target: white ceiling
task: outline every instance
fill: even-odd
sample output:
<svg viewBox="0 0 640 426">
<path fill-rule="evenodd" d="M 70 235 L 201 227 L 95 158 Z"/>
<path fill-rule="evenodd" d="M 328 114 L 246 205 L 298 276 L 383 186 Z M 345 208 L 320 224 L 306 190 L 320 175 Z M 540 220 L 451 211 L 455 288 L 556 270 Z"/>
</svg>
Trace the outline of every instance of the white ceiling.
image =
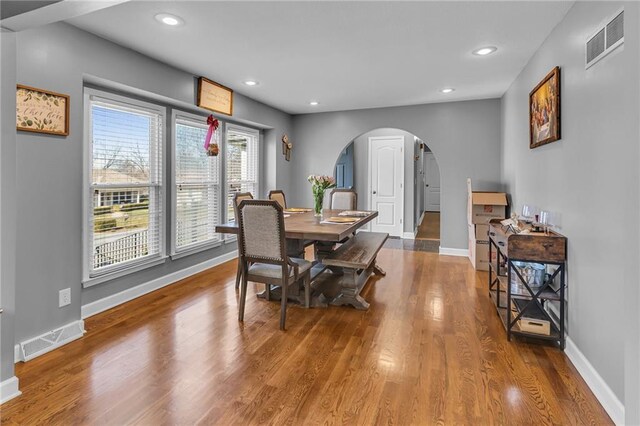
<svg viewBox="0 0 640 426">
<path fill-rule="evenodd" d="M 279 2 L 131 1 L 67 20 L 73 25 L 197 75 L 205 76 L 252 98 L 293 114 L 499 97 L 505 92 L 529 59 L 574 2 L 502 2 L 486 1 L 458 2 Z M 160 12 L 176 14 L 186 22 L 184 26 L 170 27 L 158 23 L 153 17 Z M 498 46 L 498 52 L 485 57 L 472 56 L 472 50 L 487 45 Z M 259 86 L 249 87 L 242 83 L 249 78 L 259 81 Z M 446 95 L 438 91 L 445 87 L 454 87 L 456 92 Z M 311 99 L 321 103 L 314 107 L 309 105 Z"/>
</svg>

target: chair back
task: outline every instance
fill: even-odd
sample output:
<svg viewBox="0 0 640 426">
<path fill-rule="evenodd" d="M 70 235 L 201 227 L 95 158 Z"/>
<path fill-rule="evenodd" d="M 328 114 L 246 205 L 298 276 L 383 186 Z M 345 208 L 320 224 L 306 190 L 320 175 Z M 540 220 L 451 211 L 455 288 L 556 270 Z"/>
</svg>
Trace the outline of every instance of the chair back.
<svg viewBox="0 0 640 426">
<path fill-rule="evenodd" d="M 253 199 L 253 195 L 249 192 L 238 192 L 233 195 L 233 204 L 234 218 L 237 222 L 238 218 L 238 208 L 240 203 L 244 200 L 251 200 Z"/>
<path fill-rule="evenodd" d="M 357 210 L 357 193 L 352 189 L 348 189 L 336 188 L 331 191 L 330 198 L 330 209 L 343 210 Z"/>
<path fill-rule="evenodd" d="M 246 261 L 279 264 L 287 261 L 285 242 L 284 217 L 282 207 L 275 201 L 245 199 L 238 206 L 239 248 L 241 258 Z"/>
<path fill-rule="evenodd" d="M 287 208 L 285 195 L 283 191 L 281 190 L 273 190 L 269 192 L 269 197 L 268 195 L 269 200 L 277 201 L 278 203 L 282 208 L 282 209 L 286 209 Z"/>
</svg>

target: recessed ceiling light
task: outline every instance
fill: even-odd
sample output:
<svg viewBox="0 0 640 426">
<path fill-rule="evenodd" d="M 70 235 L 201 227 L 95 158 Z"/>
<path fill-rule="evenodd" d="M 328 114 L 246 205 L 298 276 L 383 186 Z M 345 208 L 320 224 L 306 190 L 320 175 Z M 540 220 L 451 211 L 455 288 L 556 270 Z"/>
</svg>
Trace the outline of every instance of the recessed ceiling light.
<svg viewBox="0 0 640 426">
<path fill-rule="evenodd" d="M 244 81 L 244 84 L 248 86 L 255 86 L 259 84 L 257 81 L 253 80 L 248 80 Z"/>
<path fill-rule="evenodd" d="M 157 21 L 169 26 L 176 26 L 184 24 L 183 20 L 177 16 L 165 13 L 161 13 L 154 16 Z"/>
<path fill-rule="evenodd" d="M 309 105 L 314 106 L 316 106 L 320 103 L 317 101 L 311 101 L 310 100 Z"/>
<path fill-rule="evenodd" d="M 486 47 L 480 48 L 472 52 L 474 55 L 485 56 L 490 54 L 496 51 L 497 49 L 496 47 L 492 46 L 488 46 Z"/>
<path fill-rule="evenodd" d="M 440 91 L 445 94 L 451 93 L 455 91 L 455 89 L 453 88 L 443 88 L 445 89 L 441 89 Z"/>
</svg>

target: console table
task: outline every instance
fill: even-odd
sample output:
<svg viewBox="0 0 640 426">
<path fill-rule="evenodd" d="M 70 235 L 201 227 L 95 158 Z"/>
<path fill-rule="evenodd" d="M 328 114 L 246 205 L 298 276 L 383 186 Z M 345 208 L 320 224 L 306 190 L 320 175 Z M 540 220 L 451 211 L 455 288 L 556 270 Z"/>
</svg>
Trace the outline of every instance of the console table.
<svg viewBox="0 0 640 426">
<path fill-rule="evenodd" d="M 566 256 L 567 238 L 558 233 L 551 231 L 547 234 L 543 232 L 534 232 L 515 234 L 501 225 L 500 220 L 494 219 L 489 222 L 489 293 L 507 333 L 507 337 L 518 336 L 532 339 L 549 341 L 561 348 L 565 348 L 566 268 Z M 545 272 L 541 285 L 537 286 L 530 283 L 522 267 L 526 263 L 544 264 Z"/>
</svg>

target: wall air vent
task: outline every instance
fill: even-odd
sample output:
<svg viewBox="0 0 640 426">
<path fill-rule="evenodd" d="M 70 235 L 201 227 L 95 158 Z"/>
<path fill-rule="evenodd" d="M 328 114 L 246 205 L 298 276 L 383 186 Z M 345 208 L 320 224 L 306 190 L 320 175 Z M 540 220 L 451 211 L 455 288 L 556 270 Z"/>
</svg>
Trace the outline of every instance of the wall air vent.
<svg viewBox="0 0 640 426">
<path fill-rule="evenodd" d="M 16 361 L 28 361 L 36 357 L 81 337 L 85 333 L 84 324 L 82 320 L 68 324 L 65 326 L 19 344 L 19 351 Z"/>
<path fill-rule="evenodd" d="M 585 67 L 587 69 L 609 54 L 611 52 L 624 43 L 624 10 L 620 10 L 615 14 L 613 18 L 606 21 L 604 25 L 600 26 L 592 36 L 587 41 L 585 51 L 586 56 Z"/>
</svg>

